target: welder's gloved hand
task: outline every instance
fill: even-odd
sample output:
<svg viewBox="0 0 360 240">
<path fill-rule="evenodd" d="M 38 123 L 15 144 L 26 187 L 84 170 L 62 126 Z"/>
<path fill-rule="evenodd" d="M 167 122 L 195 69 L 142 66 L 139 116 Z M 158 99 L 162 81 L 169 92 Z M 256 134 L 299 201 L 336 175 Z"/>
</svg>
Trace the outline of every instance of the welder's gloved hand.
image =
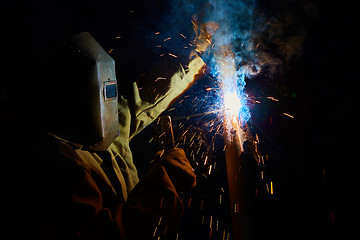
<svg viewBox="0 0 360 240">
<path fill-rule="evenodd" d="M 200 52 L 204 52 L 212 43 L 212 37 L 215 33 L 219 26 L 219 24 L 215 22 L 206 22 L 198 23 L 195 18 L 194 20 L 193 18 L 193 24 L 194 22 L 193 28 L 196 35 L 196 42 L 197 46 L 196 50 Z"/>
<path fill-rule="evenodd" d="M 205 22 L 197 16 L 193 16 L 193 29 L 196 35 L 196 39 L 195 40 L 196 44 L 196 48 L 195 50 L 196 54 L 200 56 L 208 66 L 210 62 L 213 54 L 212 52 L 213 46 L 213 36 L 218 28 L 219 28 L 219 24 L 213 21 Z"/>
<path fill-rule="evenodd" d="M 127 199 L 121 215 L 125 238 L 129 240 L 136 239 L 166 239 L 176 233 L 183 214 L 184 207 L 179 194 L 180 191 L 188 189 L 196 185 L 196 175 L 193 173 L 192 168 L 185 156 L 185 152 L 182 149 L 176 148 L 162 153 L 157 153 L 150 169 L 130 193 Z M 138 230 L 141 225 L 141 231 Z"/>
<path fill-rule="evenodd" d="M 196 176 L 191 165 L 186 157 L 183 149 L 179 148 L 175 148 L 165 152 L 159 151 L 155 156 L 155 164 L 160 164 L 164 166 L 166 171 L 174 185 L 178 192 L 179 191 L 186 190 L 192 188 L 196 186 Z"/>
</svg>

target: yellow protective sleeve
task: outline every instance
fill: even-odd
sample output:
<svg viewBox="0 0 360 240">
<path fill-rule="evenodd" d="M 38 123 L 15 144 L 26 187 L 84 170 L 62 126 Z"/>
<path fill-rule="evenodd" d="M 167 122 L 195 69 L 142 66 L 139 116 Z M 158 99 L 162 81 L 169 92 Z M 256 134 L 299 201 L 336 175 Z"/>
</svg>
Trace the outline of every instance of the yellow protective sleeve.
<svg viewBox="0 0 360 240">
<path fill-rule="evenodd" d="M 113 164 L 118 176 L 123 176 L 122 182 L 126 183 L 126 192 L 123 193 L 125 200 L 129 193 L 139 181 L 136 168 L 134 164 L 132 154 L 129 145 L 129 141 L 138 133 L 151 123 L 177 99 L 183 93 L 190 88 L 196 79 L 203 75 L 203 70 L 204 62 L 200 57 L 196 56 L 191 60 L 187 66 L 180 65 L 169 56 L 154 67 L 150 74 L 145 77 L 143 81 L 134 82 L 132 86 L 132 91 L 129 97 L 119 96 L 119 120 L 120 134 L 111 145 L 108 150 L 113 157 Z"/>
</svg>

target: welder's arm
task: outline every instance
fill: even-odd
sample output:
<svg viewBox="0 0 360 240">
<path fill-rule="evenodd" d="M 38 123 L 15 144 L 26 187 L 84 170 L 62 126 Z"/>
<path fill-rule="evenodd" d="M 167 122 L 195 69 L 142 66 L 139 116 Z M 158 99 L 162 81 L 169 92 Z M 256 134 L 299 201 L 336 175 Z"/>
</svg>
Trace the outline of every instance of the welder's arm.
<svg viewBox="0 0 360 240">
<path fill-rule="evenodd" d="M 170 234 L 175 233 L 183 212 L 183 205 L 177 193 L 178 191 L 191 188 L 196 185 L 196 175 L 193 173 L 192 168 L 185 156 L 185 152 L 181 149 L 172 149 L 161 156 L 157 156 L 152 167 L 145 177 L 139 182 L 130 194 L 128 198 L 122 214 L 123 221 L 122 221 L 127 239 L 151 239 L 148 237 L 162 237 Z M 137 227 L 141 225 L 141 230 Z"/>
<path fill-rule="evenodd" d="M 184 189 L 194 187 L 196 183 L 196 177 L 182 149 L 173 149 L 161 156 L 158 156 L 149 172 L 136 186 L 131 192 L 125 203 L 114 203 L 110 208 L 103 208 L 102 195 L 104 193 L 99 190 L 100 185 L 97 180 L 96 173 L 87 171 L 82 174 L 81 181 L 74 181 L 72 188 L 72 208 L 66 210 L 76 225 L 82 227 L 76 230 L 78 236 L 86 237 L 89 239 L 124 239 L 128 240 L 143 239 L 152 239 L 159 236 L 163 237 L 169 234 L 176 233 L 177 226 L 182 216 L 183 210 L 183 206 L 177 192 L 180 189 Z M 85 223 L 79 225 L 79 222 Z"/>
<path fill-rule="evenodd" d="M 132 86 L 132 96 L 119 96 L 119 119 L 120 135 L 114 141 L 110 147 L 112 153 L 119 166 L 125 182 L 127 191 L 123 193 L 128 194 L 138 182 L 137 169 L 133 162 L 132 155 L 129 145 L 129 141 L 138 133 L 155 120 L 161 113 L 167 109 L 169 105 L 177 99 L 183 92 L 187 90 L 202 73 L 204 62 L 197 54 L 190 62 L 187 68 L 179 65 L 179 61 L 170 56 L 164 57 L 163 61 L 156 65 L 150 75 L 148 75 L 146 80 L 139 83 L 135 82 Z"/>
<path fill-rule="evenodd" d="M 120 120 L 129 119 L 129 122 L 121 122 L 121 135 L 126 136 L 130 139 L 152 122 L 175 101 L 183 93 L 192 86 L 196 79 L 200 78 L 203 74 L 204 67 L 204 62 L 200 57 L 196 56 L 192 59 L 186 67 L 180 64 L 178 60 L 170 56 L 165 56 L 162 61 L 160 61 L 142 81 L 134 82 L 132 86 L 132 94 L 131 98 L 125 99 L 120 99 L 120 116 Z M 125 112 L 128 116 L 122 116 Z"/>
<path fill-rule="evenodd" d="M 119 120 L 120 134 L 112 144 L 110 148 L 115 158 L 122 158 L 116 160 L 119 164 L 126 163 L 124 166 L 120 166 L 121 171 L 124 176 L 128 192 L 135 186 L 138 181 L 136 168 L 133 163 L 132 156 L 129 146 L 129 141 L 138 133 L 151 123 L 186 91 L 198 79 L 202 77 L 206 67 L 201 57 L 193 51 L 188 55 L 188 61 L 184 60 L 182 65 L 179 59 L 169 55 L 164 55 L 159 63 L 155 64 L 152 70 L 141 79 L 133 83 L 132 88 L 132 93 L 127 96 L 119 96 Z M 208 48 L 211 37 L 210 30 L 215 31 L 218 25 L 211 23 L 210 25 L 204 24 L 199 24 L 199 28 L 195 30 L 197 38 L 197 46 L 196 50 L 201 52 Z"/>
</svg>

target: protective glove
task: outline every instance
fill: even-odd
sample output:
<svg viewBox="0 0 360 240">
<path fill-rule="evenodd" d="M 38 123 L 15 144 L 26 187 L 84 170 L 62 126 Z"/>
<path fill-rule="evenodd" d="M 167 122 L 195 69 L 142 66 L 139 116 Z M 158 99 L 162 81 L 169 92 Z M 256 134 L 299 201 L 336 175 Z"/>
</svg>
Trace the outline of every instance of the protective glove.
<svg viewBox="0 0 360 240">
<path fill-rule="evenodd" d="M 196 186 L 196 176 L 194 172 L 192 167 L 186 157 L 183 149 L 179 148 L 174 148 L 165 152 L 160 150 L 155 156 L 154 164 L 160 164 L 164 166 L 166 171 L 178 192 L 185 190 L 192 188 Z"/>
<path fill-rule="evenodd" d="M 203 61 L 208 65 L 209 65 L 212 59 L 213 53 L 213 47 L 214 45 L 212 37 L 215 33 L 218 28 L 219 28 L 219 24 L 213 21 L 205 22 L 198 16 L 193 16 L 193 29 L 196 35 L 196 40 L 195 38 L 196 46 L 195 53 L 202 58 Z"/>
<path fill-rule="evenodd" d="M 196 19 L 193 19 L 193 30 L 195 31 L 197 48 L 195 49 L 199 52 L 202 52 L 206 50 L 212 43 L 212 37 L 215 33 L 219 26 L 219 24 L 215 22 L 202 22 L 198 23 Z"/>
<path fill-rule="evenodd" d="M 190 164 L 186 158 L 183 149 L 175 148 L 161 154 L 161 151 L 157 153 L 150 169 L 130 193 L 125 206 L 123 209 L 122 218 L 125 221 L 121 221 L 125 230 L 126 239 L 151 239 L 157 237 L 166 237 L 175 233 L 183 213 L 183 205 L 179 196 L 178 192 L 196 186 L 196 176 L 193 172 Z M 138 226 L 142 226 L 140 232 Z"/>
</svg>

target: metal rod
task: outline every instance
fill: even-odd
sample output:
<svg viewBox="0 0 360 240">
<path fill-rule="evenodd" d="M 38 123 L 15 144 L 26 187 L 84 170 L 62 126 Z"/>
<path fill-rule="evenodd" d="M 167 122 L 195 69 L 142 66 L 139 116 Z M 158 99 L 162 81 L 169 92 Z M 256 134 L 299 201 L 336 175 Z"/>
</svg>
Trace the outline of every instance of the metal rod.
<svg viewBox="0 0 360 240">
<path fill-rule="evenodd" d="M 173 130 L 172 125 L 171 117 L 169 116 L 161 116 L 160 119 L 160 124 L 162 133 L 163 131 L 164 142 L 164 146 L 166 150 L 172 149 L 175 148 L 175 143 Z"/>
<path fill-rule="evenodd" d="M 241 155 L 243 151 L 243 143 L 245 139 L 245 134 L 239 125 L 238 118 L 234 116 L 227 116 L 225 119 L 224 128 L 225 154 L 227 175 L 231 216 L 233 237 L 234 240 L 246 240 L 250 239 L 248 230 L 249 224 L 247 220 L 247 213 L 248 205 L 247 200 L 245 175 L 244 173 L 241 159 Z"/>
</svg>

